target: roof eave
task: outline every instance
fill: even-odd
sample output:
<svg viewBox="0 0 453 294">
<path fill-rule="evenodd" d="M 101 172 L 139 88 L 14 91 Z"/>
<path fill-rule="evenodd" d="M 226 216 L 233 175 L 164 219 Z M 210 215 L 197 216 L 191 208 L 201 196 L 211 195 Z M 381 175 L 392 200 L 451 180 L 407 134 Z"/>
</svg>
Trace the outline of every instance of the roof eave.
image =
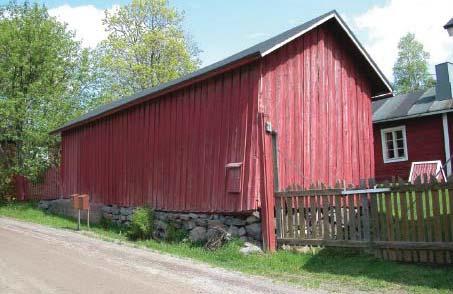
<svg viewBox="0 0 453 294">
<path fill-rule="evenodd" d="M 371 123 L 375 124 L 389 122 L 403 120 L 410 119 L 427 116 L 436 115 L 440 114 L 453 112 L 453 109 L 443 109 L 445 110 L 441 110 L 429 112 L 420 113 L 411 115 L 403 116 L 396 117 L 379 120 L 374 121 Z"/>
</svg>

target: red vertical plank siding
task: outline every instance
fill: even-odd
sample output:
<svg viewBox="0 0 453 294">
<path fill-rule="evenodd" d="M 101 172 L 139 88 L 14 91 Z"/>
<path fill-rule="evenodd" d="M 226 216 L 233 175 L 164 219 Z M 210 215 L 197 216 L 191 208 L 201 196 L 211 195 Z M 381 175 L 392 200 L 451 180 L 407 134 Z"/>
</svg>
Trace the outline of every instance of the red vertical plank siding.
<svg viewBox="0 0 453 294">
<path fill-rule="evenodd" d="M 360 179 L 374 177 L 372 129 L 371 119 L 371 86 L 354 61 L 354 56 L 326 26 L 322 26 L 283 46 L 261 60 L 263 71 L 262 78 L 263 88 L 260 99 L 264 105 L 264 111 L 277 133 L 278 157 L 278 176 L 281 189 L 296 185 L 308 186 L 317 182 L 332 185 L 337 181 L 345 181 L 349 184 L 358 184 Z"/>
<path fill-rule="evenodd" d="M 251 159 L 252 152 L 256 152 L 256 146 L 252 146 L 252 140 L 256 140 L 257 133 L 256 108 L 259 71 L 257 63 L 252 63 L 236 69 L 144 103 L 81 127 L 62 133 L 62 173 L 65 195 L 76 193 L 91 193 L 95 202 L 123 205 L 141 205 L 148 204 L 158 209 L 209 212 L 236 212 L 249 211 L 257 209 L 256 195 L 248 196 L 256 190 L 250 168 L 257 161 Z M 226 164 L 233 162 L 242 162 L 242 193 L 226 193 Z"/>
<path fill-rule="evenodd" d="M 381 123 L 374 124 L 374 139 L 376 170 L 376 178 L 378 181 L 389 180 L 393 177 L 400 177 L 405 180 L 408 180 L 412 161 L 424 161 L 441 160 L 443 164 L 445 161 L 445 156 L 443 130 L 442 115 L 432 115 L 423 117 L 404 120 Z M 384 163 L 383 158 L 382 149 L 381 130 L 387 128 L 402 126 L 403 124 L 406 128 L 406 134 L 408 154 L 408 160 L 399 162 L 388 163 Z"/>
</svg>

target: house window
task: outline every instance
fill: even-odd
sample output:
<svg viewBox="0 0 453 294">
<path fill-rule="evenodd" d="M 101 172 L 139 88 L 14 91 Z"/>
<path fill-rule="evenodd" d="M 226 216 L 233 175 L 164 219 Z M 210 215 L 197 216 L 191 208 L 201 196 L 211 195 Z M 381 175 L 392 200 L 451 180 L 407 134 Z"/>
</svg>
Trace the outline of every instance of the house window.
<svg viewBox="0 0 453 294">
<path fill-rule="evenodd" d="M 398 127 L 383 129 L 381 130 L 382 146 L 384 163 L 404 161 L 408 160 L 407 144 L 406 135 L 406 130 L 405 126 L 398 126 Z"/>
</svg>

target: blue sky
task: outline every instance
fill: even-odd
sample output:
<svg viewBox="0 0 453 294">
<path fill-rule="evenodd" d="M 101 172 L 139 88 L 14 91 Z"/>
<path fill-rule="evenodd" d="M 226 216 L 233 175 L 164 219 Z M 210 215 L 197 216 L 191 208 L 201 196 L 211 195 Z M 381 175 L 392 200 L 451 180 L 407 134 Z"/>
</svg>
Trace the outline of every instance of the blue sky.
<svg viewBox="0 0 453 294">
<path fill-rule="evenodd" d="M 340 13 L 387 76 L 392 80 L 392 66 L 396 57 L 398 40 L 405 32 L 414 31 L 418 39 L 424 43 L 426 48 L 431 54 L 431 72 L 434 64 L 448 60 L 453 61 L 453 38 L 448 38 L 442 27 L 453 15 L 453 0 L 358 0 L 336 1 L 282 0 L 276 1 L 260 0 L 231 0 L 227 1 L 215 0 L 170 0 L 171 5 L 185 12 L 184 28 L 192 35 L 202 52 L 200 56 L 204 66 L 212 63 L 326 12 L 335 9 Z M 112 1 L 66 0 L 39 1 L 49 7 L 51 14 L 68 23 L 71 28 L 77 31 L 78 37 L 85 41 L 86 46 L 93 46 L 104 37 L 100 23 L 104 9 L 110 9 L 116 5 L 123 5 L 129 2 L 124 0 Z M 0 0 L 1 4 L 9 1 Z"/>
</svg>

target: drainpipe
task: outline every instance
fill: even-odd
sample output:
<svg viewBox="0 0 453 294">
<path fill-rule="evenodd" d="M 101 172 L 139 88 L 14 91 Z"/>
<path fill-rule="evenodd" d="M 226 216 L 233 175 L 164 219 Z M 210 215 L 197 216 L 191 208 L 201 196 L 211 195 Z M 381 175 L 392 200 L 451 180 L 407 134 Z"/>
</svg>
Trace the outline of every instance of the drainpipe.
<svg viewBox="0 0 453 294">
<path fill-rule="evenodd" d="M 442 116 L 443 130 L 444 140 L 445 160 L 447 163 L 446 169 L 447 175 L 447 177 L 451 175 L 452 171 L 452 167 L 450 157 L 451 157 L 450 148 L 449 130 L 448 125 L 448 118 L 447 113 L 443 113 Z"/>
</svg>

